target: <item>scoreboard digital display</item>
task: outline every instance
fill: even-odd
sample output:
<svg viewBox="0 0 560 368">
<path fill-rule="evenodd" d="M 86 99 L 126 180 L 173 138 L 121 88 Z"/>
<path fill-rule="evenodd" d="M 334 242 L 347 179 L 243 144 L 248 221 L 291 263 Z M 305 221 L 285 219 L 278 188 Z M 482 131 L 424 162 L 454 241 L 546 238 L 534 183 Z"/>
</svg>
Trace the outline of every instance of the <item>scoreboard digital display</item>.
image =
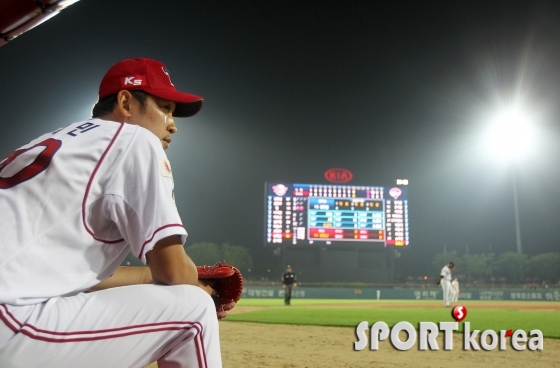
<svg viewBox="0 0 560 368">
<path fill-rule="evenodd" d="M 385 246 L 409 246 L 408 200 L 406 187 L 356 186 L 350 185 L 266 183 L 266 245 L 283 245 L 337 244 L 342 245 L 346 242 L 376 243 Z"/>
</svg>

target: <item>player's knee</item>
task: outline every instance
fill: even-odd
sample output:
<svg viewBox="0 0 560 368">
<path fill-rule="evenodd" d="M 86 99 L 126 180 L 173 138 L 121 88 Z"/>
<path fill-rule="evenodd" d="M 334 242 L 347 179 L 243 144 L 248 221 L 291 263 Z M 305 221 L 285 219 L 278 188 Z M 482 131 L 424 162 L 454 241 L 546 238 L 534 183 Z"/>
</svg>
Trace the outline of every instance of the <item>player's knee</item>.
<svg viewBox="0 0 560 368">
<path fill-rule="evenodd" d="M 197 298 L 204 307 L 209 310 L 214 312 L 215 310 L 215 306 L 214 301 L 210 295 L 204 290 L 198 287 L 196 287 Z"/>
<path fill-rule="evenodd" d="M 177 295 L 181 295 L 180 296 L 177 301 L 178 302 L 177 307 L 179 308 L 183 308 L 187 305 L 200 309 L 204 313 L 211 313 L 215 315 L 215 305 L 213 300 L 211 296 L 205 291 L 198 286 L 188 285 L 176 285 L 171 287 L 178 289 Z"/>
</svg>

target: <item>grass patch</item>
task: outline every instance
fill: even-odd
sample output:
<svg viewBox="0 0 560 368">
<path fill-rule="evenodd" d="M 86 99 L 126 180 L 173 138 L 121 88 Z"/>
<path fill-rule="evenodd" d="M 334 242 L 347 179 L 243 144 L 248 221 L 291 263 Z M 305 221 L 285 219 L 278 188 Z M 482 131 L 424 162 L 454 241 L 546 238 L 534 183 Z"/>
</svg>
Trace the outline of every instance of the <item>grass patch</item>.
<svg viewBox="0 0 560 368">
<path fill-rule="evenodd" d="M 274 299 L 246 299 L 240 301 L 239 305 L 268 307 L 262 310 L 232 315 L 228 316 L 227 321 L 234 321 L 286 324 L 354 327 L 362 321 L 368 321 L 370 325 L 377 321 L 384 321 L 390 326 L 400 321 L 407 321 L 417 326 L 420 321 L 430 321 L 435 323 L 447 321 L 453 322 L 450 309 L 440 308 L 365 308 L 358 305 L 365 303 L 371 303 L 371 300 L 350 300 L 302 299 L 298 300 L 289 307 L 281 305 L 282 300 Z M 507 309 L 507 303 L 504 303 L 504 309 L 484 309 L 481 302 L 481 308 L 469 307 L 466 321 L 470 322 L 472 330 L 476 329 L 481 330 L 491 329 L 496 331 L 500 330 L 519 329 L 527 331 L 538 329 L 542 331 L 545 337 L 560 338 L 560 313 L 553 311 L 522 311 Z M 339 307 L 340 304 L 353 305 L 350 308 Z M 415 305 L 422 305 L 421 301 L 414 300 Z M 459 327 L 462 332 L 463 323 L 459 323 Z M 338 306 L 328 306 L 328 304 L 337 304 Z M 401 301 L 405 304 L 412 301 Z"/>
</svg>

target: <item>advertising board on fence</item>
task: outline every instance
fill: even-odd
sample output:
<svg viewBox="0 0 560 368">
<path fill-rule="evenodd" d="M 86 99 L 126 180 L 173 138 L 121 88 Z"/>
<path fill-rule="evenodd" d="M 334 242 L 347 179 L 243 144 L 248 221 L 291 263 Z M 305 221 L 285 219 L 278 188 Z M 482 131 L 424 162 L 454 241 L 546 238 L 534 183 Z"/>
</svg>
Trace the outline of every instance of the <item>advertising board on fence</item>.
<svg viewBox="0 0 560 368">
<path fill-rule="evenodd" d="M 292 294 L 292 298 L 327 299 L 383 299 L 438 300 L 442 300 L 442 290 L 437 288 L 400 289 L 396 288 L 338 288 L 316 287 L 298 287 L 293 289 Z M 499 289 L 485 290 L 479 289 L 475 290 L 463 289 L 459 297 L 462 300 L 521 300 L 544 301 L 560 301 L 560 290 L 552 289 L 531 290 L 525 289 Z M 242 297 L 247 298 L 284 298 L 284 289 L 278 286 L 254 286 L 250 285 L 244 287 Z"/>
</svg>

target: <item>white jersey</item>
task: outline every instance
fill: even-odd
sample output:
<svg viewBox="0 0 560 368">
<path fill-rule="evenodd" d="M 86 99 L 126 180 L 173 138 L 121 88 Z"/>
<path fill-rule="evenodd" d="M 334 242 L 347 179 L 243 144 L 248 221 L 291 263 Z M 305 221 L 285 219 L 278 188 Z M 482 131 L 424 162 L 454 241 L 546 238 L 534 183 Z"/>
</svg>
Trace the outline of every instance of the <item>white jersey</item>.
<svg viewBox="0 0 560 368">
<path fill-rule="evenodd" d="M 0 164 L 0 304 L 23 305 L 40 303 L 52 297 L 74 295 L 89 288 L 112 275 L 130 250 L 145 263 L 145 255 L 160 239 L 172 235 L 181 235 L 183 243 L 187 236 L 174 203 L 171 167 L 159 140 L 153 133 L 139 126 L 96 119 L 87 121 L 76 123 L 37 138 L 13 153 Z"/>
<path fill-rule="evenodd" d="M 443 280 L 447 281 L 451 281 L 452 279 L 451 271 L 449 267 L 446 264 L 442 269 L 440 273 L 440 276 L 443 276 Z"/>
</svg>

